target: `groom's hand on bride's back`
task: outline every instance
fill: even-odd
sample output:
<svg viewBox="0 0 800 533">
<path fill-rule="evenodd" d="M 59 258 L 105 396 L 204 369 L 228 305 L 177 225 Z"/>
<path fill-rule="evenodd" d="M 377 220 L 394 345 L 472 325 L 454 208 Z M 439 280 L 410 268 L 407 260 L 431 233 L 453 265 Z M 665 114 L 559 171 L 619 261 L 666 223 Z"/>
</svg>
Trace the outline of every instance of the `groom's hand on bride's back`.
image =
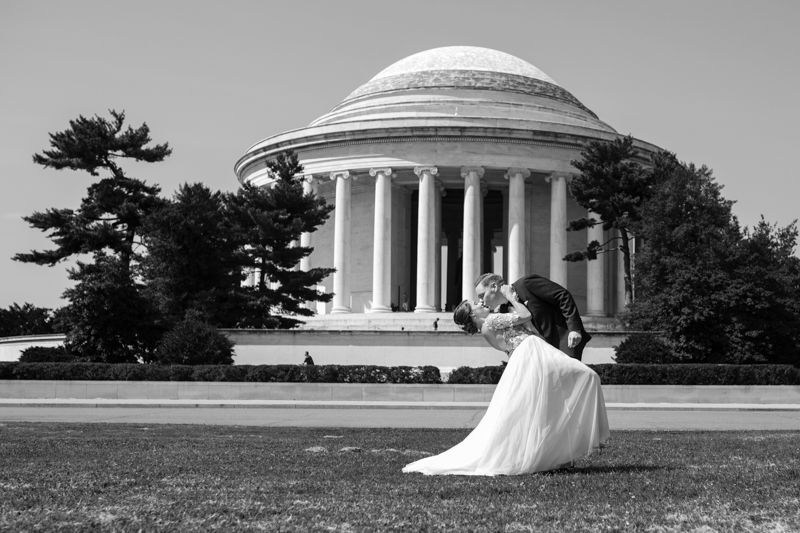
<svg viewBox="0 0 800 533">
<path fill-rule="evenodd" d="M 577 331 L 571 331 L 568 336 L 568 348 L 574 348 L 579 345 L 582 338 L 582 334 Z"/>
</svg>

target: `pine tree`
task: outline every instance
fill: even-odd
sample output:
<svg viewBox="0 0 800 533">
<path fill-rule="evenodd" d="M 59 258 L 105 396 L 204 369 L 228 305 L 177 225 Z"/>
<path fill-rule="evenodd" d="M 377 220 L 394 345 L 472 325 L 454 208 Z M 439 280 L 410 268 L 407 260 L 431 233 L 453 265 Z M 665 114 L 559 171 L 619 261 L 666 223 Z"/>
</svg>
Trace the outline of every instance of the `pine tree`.
<svg viewBox="0 0 800 533">
<path fill-rule="evenodd" d="M 581 153 L 582 159 L 570 161 L 582 173 L 570 181 L 569 189 L 576 202 L 584 208 L 598 215 L 599 219 L 583 217 L 569 222 L 568 231 L 577 231 L 593 227 L 600 224 L 604 230 L 616 229 L 620 234 L 603 243 L 592 241 L 585 250 L 570 253 L 563 259 L 569 261 L 596 260 L 598 254 L 618 250 L 623 256 L 626 306 L 633 302 L 633 287 L 631 273 L 631 225 L 641 220 L 640 210 L 642 205 L 652 194 L 653 187 L 662 175 L 661 163 L 667 163 L 660 155 L 653 158 L 654 170 L 649 170 L 633 160 L 636 155 L 631 135 L 611 142 L 591 141 Z"/>
<path fill-rule="evenodd" d="M 94 263 L 77 262 L 77 267 L 70 270 L 70 279 L 78 281 L 75 286 L 66 290 L 64 296 L 70 303 L 66 308 L 69 329 L 66 333 L 65 345 L 69 352 L 80 355 L 82 359 L 93 362 L 114 363 L 152 362 L 154 350 L 164 330 L 155 321 L 156 313 L 149 301 L 143 297 L 140 288 L 131 278 L 129 270 L 120 258 L 99 252 L 94 255 Z"/>
<path fill-rule="evenodd" d="M 33 156 L 34 163 L 59 170 L 66 169 L 87 171 L 93 176 L 99 176 L 99 170 L 107 170 L 111 175 L 91 185 L 78 210 L 66 209 L 50 209 L 22 218 L 33 227 L 49 233 L 48 237 L 58 246 L 52 250 L 16 254 L 14 260 L 51 266 L 72 255 L 108 251 L 118 256 L 127 269 L 131 265 L 138 232 L 144 217 L 158 207 L 160 201 L 157 196 L 161 188 L 127 176 L 116 162 L 121 159 L 149 162 L 160 162 L 172 153 L 167 143 L 146 148 L 151 141 L 148 125 L 144 124 L 136 129 L 129 127 L 123 131 L 125 114 L 110 110 L 112 121 L 98 116 L 91 118 L 80 117 L 70 121 L 70 129 L 49 135 L 51 148 Z"/>
<path fill-rule="evenodd" d="M 312 232 L 327 219 L 332 209 L 323 199 L 312 194 L 305 195 L 299 177 L 303 170 L 294 152 L 288 151 L 268 163 L 268 168 L 275 179 L 274 187 L 257 187 L 246 184 L 227 198 L 230 219 L 236 227 L 242 254 L 241 268 L 257 272 L 256 284 L 251 287 L 241 287 L 237 290 L 245 301 L 236 327 L 273 328 L 291 328 L 302 322 L 289 316 L 310 316 L 314 313 L 302 305 L 308 301 L 329 301 L 332 296 L 312 288 L 335 270 L 328 268 L 313 268 L 306 272 L 295 268 L 301 259 L 313 251 L 311 247 L 292 246 L 292 241 L 298 241 L 303 232 Z"/>
<path fill-rule="evenodd" d="M 51 148 L 33 156 L 34 163 L 50 168 L 85 171 L 99 178 L 101 169 L 111 174 L 90 185 L 79 209 L 50 209 L 23 218 L 33 227 L 48 233 L 56 249 L 17 254 L 13 260 L 51 266 L 76 254 L 92 254 L 94 264 L 79 262 L 68 277 L 78 283 L 63 294 L 70 304 L 62 310 L 60 322 L 66 327 L 66 346 L 88 360 L 112 362 L 131 362 L 153 351 L 158 334 L 151 307 L 142 297 L 132 269 L 144 219 L 163 203 L 158 197 L 159 188 L 125 175 L 117 161 L 125 159 L 144 162 L 160 162 L 172 153 L 167 143 L 147 148 L 151 141 L 148 125 L 124 129 L 125 114 L 111 110 L 111 121 L 98 116 L 73 120 L 67 130 L 49 135 Z"/>
<path fill-rule="evenodd" d="M 243 280 L 243 271 L 240 266 L 239 244 L 225 209 L 222 193 L 212 191 L 202 183 L 181 185 L 174 198 L 146 219 L 143 230 L 147 253 L 141 260 L 141 273 L 146 285 L 145 293 L 158 309 L 162 318 L 169 324 L 176 324 L 185 318 L 190 311 L 194 316 L 216 325 L 230 322 L 229 316 L 237 306 L 236 290 Z"/>
</svg>

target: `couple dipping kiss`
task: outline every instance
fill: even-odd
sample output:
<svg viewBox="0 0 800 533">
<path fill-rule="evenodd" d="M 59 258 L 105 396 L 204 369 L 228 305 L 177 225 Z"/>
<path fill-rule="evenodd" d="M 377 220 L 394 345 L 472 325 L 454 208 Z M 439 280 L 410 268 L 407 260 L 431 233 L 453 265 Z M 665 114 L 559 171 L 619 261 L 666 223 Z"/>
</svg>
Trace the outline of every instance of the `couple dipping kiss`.
<svg viewBox="0 0 800 533">
<path fill-rule="evenodd" d="M 602 446 L 610 435 L 605 405 L 599 378 L 596 373 L 580 361 L 584 345 L 592 338 L 584 329 L 574 300 L 567 290 L 548 279 L 535 275 L 520 279 L 512 285 L 505 284 L 501 275 L 484 274 L 475 281 L 478 302 L 462 301 L 454 311 L 454 320 L 467 334 L 482 333 L 491 346 L 508 354 L 509 360 L 486 412 L 477 427 L 458 445 L 438 455 L 425 458 L 405 466 L 403 472 L 418 472 L 428 475 L 516 475 L 574 466 L 574 461 Z"/>
</svg>

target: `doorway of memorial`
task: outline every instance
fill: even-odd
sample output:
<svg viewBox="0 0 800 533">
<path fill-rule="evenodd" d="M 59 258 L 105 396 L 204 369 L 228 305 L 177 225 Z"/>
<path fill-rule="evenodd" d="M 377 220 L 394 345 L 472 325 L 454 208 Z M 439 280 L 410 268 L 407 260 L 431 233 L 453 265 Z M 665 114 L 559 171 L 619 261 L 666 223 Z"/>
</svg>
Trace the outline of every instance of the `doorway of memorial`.
<svg viewBox="0 0 800 533">
<path fill-rule="evenodd" d="M 463 232 L 464 210 L 464 189 L 446 188 L 446 195 L 441 198 L 441 257 L 439 269 L 435 274 L 440 281 L 440 297 L 435 299 L 439 304 L 439 311 L 452 311 L 462 301 Z M 504 199 L 501 191 L 489 190 L 483 198 L 482 226 L 479 230 L 482 246 L 480 272 L 487 272 L 497 268 L 502 273 L 502 264 L 503 246 L 496 243 L 505 241 L 504 212 Z M 412 311 L 416 308 L 417 302 L 416 286 L 417 278 L 417 267 L 418 217 L 419 195 L 417 190 L 411 194 L 411 214 L 409 239 L 411 260 L 410 285 L 412 289 L 409 294 Z"/>
</svg>

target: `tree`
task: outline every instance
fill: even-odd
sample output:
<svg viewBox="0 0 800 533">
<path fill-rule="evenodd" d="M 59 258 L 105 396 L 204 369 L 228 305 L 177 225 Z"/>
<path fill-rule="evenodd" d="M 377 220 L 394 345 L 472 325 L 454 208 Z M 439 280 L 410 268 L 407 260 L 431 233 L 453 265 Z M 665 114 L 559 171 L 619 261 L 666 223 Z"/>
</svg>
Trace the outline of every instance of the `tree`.
<svg viewBox="0 0 800 533">
<path fill-rule="evenodd" d="M 741 237 L 739 225 L 732 213 L 732 203 L 721 195 L 722 187 L 715 182 L 709 169 L 679 163 L 673 154 L 672 174 L 658 188 L 643 210 L 641 219 L 636 223 L 636 230 L 646 243 L 637 255 L 637 300 L 629 309 L 629 315 L 621 318 L 631 326 L 646 329 L 663 330 L 676 355 L 687 361 L 701 362 L 725 351 L 726 333 L 718 315 L 727 304 L 727 290 L 732 287 L 730 263 L 733 251 Z"/>
<path fill-rule="evenodd" d="M 313 248 L 291 245 L 292 241 L 297 241 L 303 232 L 312 232 L 327 219 L 332 209 L 323 199 L 312 194 L 304 194 L 301 182 L 296 177 L 304 171 L 295 154 L 289 150 L 268 163 L 268 168 L 276 181 L 273 188 L 257 187 L 245 184 L 237 192 L 227 197 L 228 215 L 236 229 L 242 253 L 241 268 L 257 272 L 255 286 L 237 288 L 244 303 L 236 326 L 259 328 L 291 328 L 302 322 L 287 315 L 310 316 L 314 313 L 302 306 L 305 301 L 329 301 L 332 296 L 311 288 L 335 270 L 328 268 L 313 268 L 306 272 L 294 268 L 301 259 L 312 252 Z"/>
<path fill-rule="evenodd" d="M 620 233 L 606 242 L 592 241 L 585 251 L 576 251 L 565 256 L 564 261 L 596 260 L 598 255 L 609 251 L 618 250 L 623 255 L 626 305 L 633 301 L 630 242 L 632 225 L 641 219 L 640 210 L 642 205 L 652 194 L 653 188 L 662 174 L 660 167 L 663 160 L 658 157 L 654 158 L 654 170 L 648 170 L 633 160 L 636 154 L 631 136 L 609 142 L 592 140 L 581 153 L 582 159 L 570 161 L 582 173 L 570 181 L 569 189 L 576 202 L 584 208 L 598 215 L 599 219 L 584 217 L 569 222 L 568 231 L 579 231 L 601 224 L 604 230 L 615 229 Z"/>
<path fill-rule="evenodd" d="M 67 209 L 50 209 L 23 218 L 33 227 L 49 233 L 48 237 L 56 244 L 55 249 L 15 255 L 14 260 L 51 266 L 75 254 L 93 254 L 94 264 L 78 263 L 77 268 L 70 271 L 70 279 L 77 281 L 77 285 L 63 294 L 70 302 L 62 315 L 68 328 L 67 343 L 79 355 L 96 361 L 129 362 L 152 351 L 154 329 L 151 318 L 144 315 L 151 311 L 140 295 L 131 270 L 144 219 L 161 205 L 162 200 L 158 198 L 159 188 L 127 176 L 116 162 L 123 159 L 146 162 L 160 162 L 172 153 L 167 143 L 148 147 L 151 141 L 148 125 L 123 130 L 125 114 L 111 110 L 112 121 L 99 117 L 71 120 L 69 129 L 49 135 L 51 148 L 33 156 L 33 161 L 45 167 L 86 171 L 93 176 L 98 176 L 101 169 L 111 174 L 90 185 L 78 211 Z"/>
<path fill-rule="evenodd" d="M 0 337 L 45 334 L 54 333 L 53 315 L 49 309 L 37 307 L 29 303 L 25 303 L 21 306 L 14 302 L 8 309 L 0 309 Z"/>
<path fill-rule="evenodd" d="M 794 254 L 798 236 L 797 220 L 783 228 L 768 223 L 763 217 L 752 230 L 745 228 L 743 238 L 736 250 L 733 276 L 736 281 L 734 286 L 736 297 L 730 300 L 731 325 L 728 329 L 731 340 L 727 357 L 729 361 L 742 362 L 763 362 L 800 364 L 800 259 Z"/>
<path fill-rule="evenodd" d="M 685 362 L 730 363 L 779 362 L 797 361 L 797 347 L 800 334 L 798 319 L 800 267 L 793 251 L 797 236 L 796 224 L 780 230 L 763 221 L 751 233 L 741 229 L 732 211 L 733 201 L 726 200 L 708 168 L 678 162 L 674 155 L 665 153 L 662 157 L 672 159 L 670 176 L 659 183 L 651 199 L 642 207 L 640 219 L 632 228 L 645 244 L 637 254 L 637 299 L 622 318 L 630 328 L 663 331 L 676 356 Z"/>
<path fill-rule="evenodd" d="M 70 129 L 49 135 L 52 148 L 32 157 L 36 164 L 60 170 L 65 169 L 88 171 L 92 176 L 99 176 L 99 169 L 108 170 L 111 175 L 90 186 L 77 212 L 70 209 L 50 209 L 22 218 L 33 227 L 45 232 L 50 231 L 49 238 L 57 245 L 56 249 L 15 255 L 14 260 L 52 266 L 71 255 L 108 251 L 118 255 L 123 265 L 129 266 L 133 257 L 137 234 L 144 217 L 158 207 L 160 201 L 157 196 L 160 188 L 126 176 L 115 161 L 122 159 L 149 162 L 160 162 L 172 153 L 167 143 L 148 148 L 144 146 L 151 142 L 148 125 L 144 124 L 137 129 L 129 128 L 123 132 L 125 114 L 111 110 L 112 122 L 98 116 L 88 119 L 82 116 L 70 122 Z"/>
<path fill-rule="evenodd" d="M 70 302 L 65 311 L 70 327 L 66 334 L 65 345 L 68 351 L 80 355 L 83 359 L 93 362 L 116 363 L 133 363 L 139 361 L 151 361 L 156 345 L 163 331 L 155 322 L 156 312 L 148 301 L 142 296 L 140 288 L 131 278 L 129 270 L 122 259 L 99 252 L 95 256 L 95 262 L 91 264 L 78 262 L 76 268 L 70 270 L 70 279 L 77 281 L 75 286 L 66 290 L 64 295 Z"/>
<path fill-rule="evenodd" d="M 167 323 L 174 324 L 184 319 L 190 311 L 196 316 L 213 324 L 229 323 L 237 301 L 234 294 L 245 276 L 240 264 L 239 245 L 231 223 L 227 219 L 222 195 L 201 184 L 182 184 L 172 201 L 167 202 L 145 220 L 143 231 L 147 252 L 141 259 L 141 273 L 146 285 L 145 293 Z"/>
</svg>

